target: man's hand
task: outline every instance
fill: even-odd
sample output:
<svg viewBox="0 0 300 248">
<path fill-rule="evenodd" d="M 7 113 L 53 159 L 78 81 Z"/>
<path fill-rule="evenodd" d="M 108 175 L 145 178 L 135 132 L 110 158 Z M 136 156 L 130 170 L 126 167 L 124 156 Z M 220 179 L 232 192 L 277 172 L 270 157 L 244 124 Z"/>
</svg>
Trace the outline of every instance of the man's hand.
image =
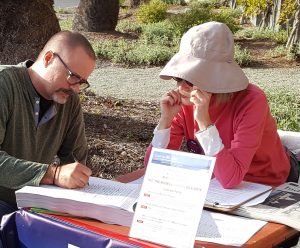
<svg viewBox="0 0 300 248">
<path fill-rule="evenodd" d="M 88 182 L 89 178 L 92 173 L 92 171 L 86 166 L 78 162 L 73 162 L 75 163 L 68 164 L 61 166 L 58 167 L 57 172 L 55 176 L 54 182 L 57 186 L 65 188 L 81 188 L 88 184 Z"/>
<path fill-rule="evenodd" d="M 67 164 L 60 166 L 58 166 L 56 170 L 54 165 L 49 165 L 48 169 L 46 173 L 41 181 L 41 184 L 50 184 L 54 183 L 56 185 L 60 187 L 67 188 L 81 188 L 88 184 L 88 182 L 89 178 L 92 173 L 92 171 L 86 166 L 78 162 L 74 162 L 74 163 Z"/>
</svg>

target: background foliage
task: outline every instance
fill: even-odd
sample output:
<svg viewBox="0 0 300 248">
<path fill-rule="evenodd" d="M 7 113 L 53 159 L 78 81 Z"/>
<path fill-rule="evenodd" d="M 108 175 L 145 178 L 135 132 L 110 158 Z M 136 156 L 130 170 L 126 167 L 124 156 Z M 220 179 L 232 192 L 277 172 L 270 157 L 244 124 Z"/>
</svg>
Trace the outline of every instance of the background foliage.
<svg viewBox="0 0 300 248">
<path fill-rule="evenodd" d="M 241 10 L 234 10 L 221 6 L 219 1 L 215 0 L 213 1 L 204 1 L 189 5 L 185 12 L 179 12 L 175 14 L 170 14 L 165 8 L 164 4 L 162 9 L 166 14 L 159 16 L 159 18 L 154 17 L 151 22 L 134 21 L 134 19 L 126 20 L 119 20 L 116 30 L 122 33 L 130 33 L 134 38 L 128 39 L 123 37 L 117 40 L 109 40 L 93 41 L 93 45 L 97 54 L 100 59 L 107 59 L 114 63 L 120 63 L 124 66 L 153 66 L 163 65 L 178 51 L 181 35 L 192 26 L 208 21 L 212 20 L 225 22 L 231 29 L 234 33 L 235 40 L 250 40 L 273 41 L 277 46 L 268 52 L 274 56 L 289 56 L 284 45 L 288 37 L 288 30 L 282 30 L 278 31 L 269 29 L 263 30 L 253 27 L 243 26 L 238 23 L 242 14 Z M 266 93 L 269 101 L 271 112 L 276 119 L 278 124 L 278 128 L 288 130 L 300 131 L 300 118 L 299 111 L 300 103 L 299 90 L 295 88 L 287 90 L 283 87 L 274 87 L 264 84 L 259 85 Z M 248 50 L 237 43 L 235 49 L 235 60 L 242 66 L 252 65 L 253 59 Z M 254 4 L 251 10 L 264 8 L 268 2 L 264 0 L 247 0 L 247 3 Z M 151 16 L 152 11 L 158 6 L 151 5 L 154 1 L 149 5 L 145 4 L 141 6 L 144 16 Z M 63 19 L 60 22 L 62 29 L 70 29 L 71 25 L 68 25 L 68 20 Z M 286 4 L 290 6 L 292 1 L 286 0 Z M 157 0 L 159 4 L 164 3 Z"/>
</svg>

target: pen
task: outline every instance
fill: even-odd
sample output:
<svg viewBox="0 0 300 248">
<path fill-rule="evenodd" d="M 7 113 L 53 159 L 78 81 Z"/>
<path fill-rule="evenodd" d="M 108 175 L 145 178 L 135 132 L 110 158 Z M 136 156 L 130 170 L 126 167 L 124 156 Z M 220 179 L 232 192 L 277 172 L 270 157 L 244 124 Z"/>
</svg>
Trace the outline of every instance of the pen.
<svg viewBox="0 0 300 248">
<path fill-rule="evenodd" d="M 73 151 L 72 154 L 73 157 L 75 163 L 76 162 L 80 163 L 77 159 Z"/>
<path fill-rule="evenodd" d="M 80 163 L 78 159 L 76 157 L 73 151 L 72 153 L 72 157 L 73 155 L 74 162 Z M 89 181 L 88 180 L 87 185 L 89 185 Z"/>
</svg>

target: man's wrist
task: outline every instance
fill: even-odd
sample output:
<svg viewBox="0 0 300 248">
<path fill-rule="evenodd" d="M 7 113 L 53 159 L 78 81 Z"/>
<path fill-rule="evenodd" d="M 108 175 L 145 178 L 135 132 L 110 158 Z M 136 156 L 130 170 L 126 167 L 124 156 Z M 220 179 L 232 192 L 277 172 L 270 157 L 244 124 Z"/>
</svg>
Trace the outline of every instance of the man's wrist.
<svg viewBox="0 0 300 248">
<path fill-rule="evenodd" d="M 57 170 L 59 165 L 56 163 L 52 164 L 49 166 L 54 166 L 54 170 L 52 184 L 55 185 L 56 176 L 57 174 Z"/>
<path fill-rule="evenodd" d="M 40 183 L 43 184 L 47 184 L 49 185 L 54 183 L 55 181 L 55 170 L 57 170 L 58 165 L 55 165 L 54 163 L 50 163 L 52 164 L 49 164 L 46 172 Z"/>
</svg>

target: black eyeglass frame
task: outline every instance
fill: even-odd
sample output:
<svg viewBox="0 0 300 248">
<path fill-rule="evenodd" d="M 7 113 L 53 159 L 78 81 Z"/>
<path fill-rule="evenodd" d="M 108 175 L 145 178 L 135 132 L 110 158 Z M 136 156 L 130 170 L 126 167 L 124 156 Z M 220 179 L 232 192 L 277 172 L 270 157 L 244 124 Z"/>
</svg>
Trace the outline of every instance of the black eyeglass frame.
<svg viewBox="0 0 300 248">
<path fill-rule="evenodd" d="M 85 90 L 90 87 L 90 86 L 89 82 L 81 77 L 77 74 L 71 71 L 67 65 L 60 56 L 60 55 L 54 52 L 53 51 L 53 55 L 58 57 L 61 62 L 64 66 L 68 72 L 68 74 L 69 74 L 67 78 L 68 82 L 70 85 L 74 85 L 79 84 L 80 86 L 80 91 Z M 74 80 L 70 81 L 72 77 L 73 79 L 74 77 L 78 79 L 78 81 L 74 82 Z"/>
<path fill-rule="evenodd" d="M 184 81 L 191 87 L 193 87 L 193 84 L 186 80 L 181 78 L 175 77 L 171 77 L 178 83 L 182 82 L 180 81 Z"/>
</svg>

